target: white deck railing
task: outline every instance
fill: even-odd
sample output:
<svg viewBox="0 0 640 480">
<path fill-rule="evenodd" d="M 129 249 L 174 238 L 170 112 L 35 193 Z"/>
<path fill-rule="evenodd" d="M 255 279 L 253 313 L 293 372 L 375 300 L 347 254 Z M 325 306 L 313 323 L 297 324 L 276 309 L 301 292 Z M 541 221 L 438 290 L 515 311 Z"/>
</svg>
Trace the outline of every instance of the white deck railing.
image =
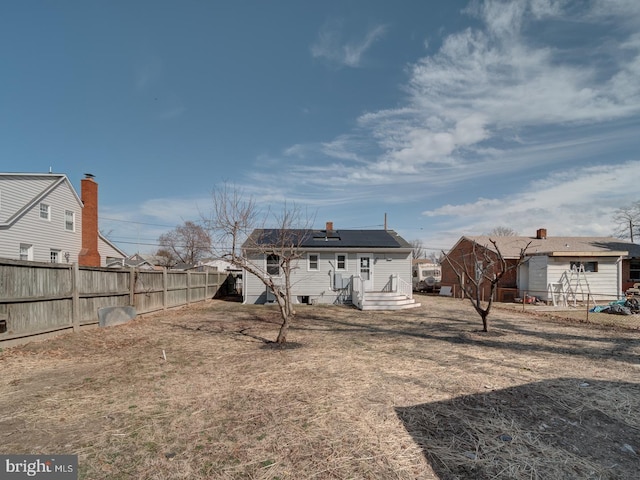
<svg viewBox="0 0 640 480">
<path fill-rule="evenodd" d="M 413 290 L 412 284 L 407 282 L 402 279 L 396 273 L 391 277 L 396 277 L 394 282 L 396 289 L 395 291 L 400 294 L 406 295 L 410 299 L 412 298 Z"/>
<path fill-rule="evenodd" d="M 353 276 L 352 279 L 352 303 L 361 310 L 363 308 L 365 301 L 365 297 L 364 280 L 359 276 Z"/>
<path fill-rule="evenodd" d="M 405 281 L 397 274 L 394 274 L 389 277 L 389 281 L 387 283 L 381 290 L 383 292 L 391 292 L 400 294 L 405 296 L 409 299 L 413 299 L 413 289 L 412 284 Z M 359 276 L 354 276 L 352 279 L 352 303 L 361 310 L 365 303 L 365 293 L 364 280 Z"/>
</svg>

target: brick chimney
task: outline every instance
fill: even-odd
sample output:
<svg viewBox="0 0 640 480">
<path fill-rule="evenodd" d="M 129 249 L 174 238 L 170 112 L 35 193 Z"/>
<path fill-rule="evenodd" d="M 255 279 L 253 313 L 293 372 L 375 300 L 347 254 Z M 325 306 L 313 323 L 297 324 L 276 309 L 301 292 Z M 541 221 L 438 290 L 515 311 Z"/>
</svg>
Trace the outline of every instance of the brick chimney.
<svg viewBox="0 0 640 480">
<path fill-rule="evenodd" d="M 333 222 L 328 221 L 327 223 L 326 221 L 326 232 L 328 233 L 333 231 Z"/>
<path fill-rule="evenodd" d="M 89 174 L 85 174 L 85 178 L 81 180 L 81 199 L 83 203 L 82 218 L 82 247 L 78 259 L 79 266 L 84 266 L 99 267 L 101 259 L 98 249 L 98 185 L 93 179 L 93 175 Z"/>
<path fill-rule="evenodd" d="M 547 230 L 543 228 L 541 228 L 536 231 L 536 239 L 546 239 L 547 237 Z"/>
</svg>

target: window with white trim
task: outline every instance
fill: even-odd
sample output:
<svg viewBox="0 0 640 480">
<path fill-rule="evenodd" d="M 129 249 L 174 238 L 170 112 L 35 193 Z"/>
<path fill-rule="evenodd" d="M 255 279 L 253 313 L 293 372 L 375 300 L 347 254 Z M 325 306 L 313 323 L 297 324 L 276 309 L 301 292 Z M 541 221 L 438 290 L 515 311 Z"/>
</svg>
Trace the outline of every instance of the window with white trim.
<svg viewBox="0 0 640 480">
<path fill-rule="evenodd" d="M 280 260 L 278 255 L 272 254 L 268 254 L 266 260 L 266 269 L 268 275 L 276 276 L 280 276 Z"/>
<path fill-rule="evenodd" d="M 33 246 L 28 244 L 20 244 L 19 257 L 20 260 L 28 261 L 32 261 L 33 259 Z"/>
<path fill-rule="evenodd" d="M 571 270 L 581 271 L 581 267 L 584 272 L 594 272 L 592 273 L 598 272 L 598 262 L 594 261 L 585 262 L 577 261 L 571 261 L 570 266 Z"/>
<path fill-rule="evenodd" d="M 74 212 L 69 210 L 65 210 L 65 230 L 70 231 L 75 231 L 75 214 Z"/>
<path fill-rule="evenodd" d="M 50 259 L 51 263 L 60 263 L 60 250 L 55 249 L 51 249 L 50 252 Z"/>
<path fill-rule="evenodd" d="M 315 253 L 309 253 L 307 256 L 307 267 L 308 271 L 318 271 L 319 269 L 319 254 Z"/>
<path fill-rule="evenodd" d="M 41 219 L 46 220 L 50 220 L 50 216 L 51 210 L 50 205 L 44 203 L 40 203 L 39 208 L 39 215 Z"/>
<path fill-rule="evenodd" d="M 345 254 L 336 254 L 336 270 L 347 270 L 347 255 Z"/>
</svg>

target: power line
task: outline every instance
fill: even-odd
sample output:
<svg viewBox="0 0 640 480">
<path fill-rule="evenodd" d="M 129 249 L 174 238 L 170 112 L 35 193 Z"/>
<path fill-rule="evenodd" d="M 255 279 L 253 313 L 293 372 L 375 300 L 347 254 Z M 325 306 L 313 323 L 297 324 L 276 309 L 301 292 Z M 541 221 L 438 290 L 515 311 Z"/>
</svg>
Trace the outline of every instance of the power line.
<svg viewBox="0 0 640 480">
<path fill-rule="evenodd" d="M 117 219 L 106 217 L 102 217 L 101 215 L 100 219 L 124 223 L 139 224 L 141 225 L 154 226 L 172 228 L 176 228 L 176 225 L 167 225 L 157 224 L 142 222 L 126 220 Z"/>
</svg>

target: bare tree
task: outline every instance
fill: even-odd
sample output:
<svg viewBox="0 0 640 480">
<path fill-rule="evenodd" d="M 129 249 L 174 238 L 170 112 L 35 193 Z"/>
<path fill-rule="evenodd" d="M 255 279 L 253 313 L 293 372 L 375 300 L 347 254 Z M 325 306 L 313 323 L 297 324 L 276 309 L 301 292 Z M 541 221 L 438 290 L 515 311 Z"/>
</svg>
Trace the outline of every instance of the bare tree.
<svg viewBox="0 0 640 480">
<path fill-rule="evenodd" d="M 443 253 L 441 252 L 436 252 L 434 251 L 430 253 L 427 257 L 431 262 L 437 265 L 441 264 L 444 257 Z"/>
<path fill-rule="evenodd" d="M 162 246 L 155 254 L 165 259 L 166 266 L 173 266 L 180 262 L 188 264 L 195 264 L 211 252 L 211 237 L 205 228 L 191 221 L 185 221 L 184 225 L 179 225 L 173 230 L 159 236 L 158 243 Z"/>
<path fill-rule="evenodd" d="M 248 273 L 257 277 L 273 295 L 278 305 L 280 314 L 282 320 L 276 343 L 281 344 L 286 343 L 289 326 L 295 314 L 291 290 L 292 273 L 297 267 L 298 260 L 303 257 L 302 244 L 312 233 L 310 227 L 313 221 L 295 206 L 285 205 L 279 213 L 268 211 L 262 220 L 260 228 L 256 228 L 259 213 L 253 198 L 246 198 L 239 189 L 225 186 L 213 193 L 213 215 L 209 222 L 212 229 L 217 235 L 220 247 L 219 256 Z M 263 228 L 268 220 L 275 224 L 275 228 Z"/>
<path fill-rule="evenodd" d="M 640 201 L 638 201 L 629 206 L 619 208 L 615 213 L 613 217 L 616 227 L 614 234 L 621 238 L 629 238 L 631 242 L 634 242 L 635 234 L 638 227 L 640 227 Z"/>
<path fill-rule="evenodd" d="M 413 249 L 413 258 L 415 259 L 426 258 L 426 251 L 424 247 L 422 240 L 417 239 L 415 240 L 410 241 L 410 243 Z"/>
<path fill-rule="evenodd" d="M 179 263 L 179 259 L 170 249 L 166 248 L 161 248 L 156 251 L 155 255 L 155 264 L 162 267 L 171 268 L 175 266 Z"/>
<path fill-rule="evenodd" d="M 490 232 L 485 235 L 495 237 L 513 236 L 517 236 L 518 234 L 516 231 L 509 227 L 502 226 L 498 226 L 493 228 Z"/>
<path fill-rule="evenodd" d="M 457 258 L 447 254 L 443 260 L 450 264 L 458 280 L 459 286 L 482 319 L 484 333 L 488 331 L 488 318 L 495 295 L 496 290 L 502 278 L 509 272 L 517 268 L 522 262 L 530 243 L 520 250 L 520 255 L 516 262 L 507 262 L 500 251 L 495 240 L 489 239 L 495 250 L 494 252 L 486 246 L 480 246 L 473 241 L 470 251 L 462 254 Z M 486 284 L 489 288 L 489 294 L 486 302 L 482 299 Z"/>
</svg>

